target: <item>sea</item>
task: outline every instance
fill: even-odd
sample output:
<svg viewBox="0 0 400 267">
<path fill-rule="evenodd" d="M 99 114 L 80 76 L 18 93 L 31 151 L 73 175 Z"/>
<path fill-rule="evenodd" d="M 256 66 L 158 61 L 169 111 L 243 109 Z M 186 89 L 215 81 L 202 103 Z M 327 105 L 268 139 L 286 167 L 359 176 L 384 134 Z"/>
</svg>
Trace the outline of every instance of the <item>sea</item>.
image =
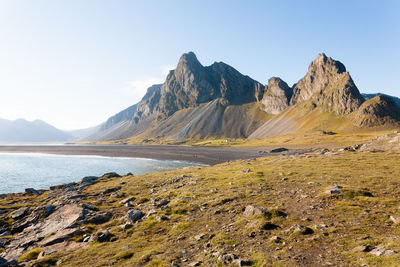
<svg viewBox="0 0 400 267">
<path fill-rule="evenodd" d="M 138 158 L 108 157 L 101 156 L 59 155 L 32 153 L 0 153 L 0 194 L 24 192 L 25 188 L 47 189 L 51 186 L 61 184 L 80 181 L 85 176 L 100 176 L 109 172 L 115 172 L 121 175 L 126 173 L 139 174 L 180 169 L 185 167 L 200 166 L 204 164 L 190 162 L 171 160 L 165 160 Z"/>
</svg>

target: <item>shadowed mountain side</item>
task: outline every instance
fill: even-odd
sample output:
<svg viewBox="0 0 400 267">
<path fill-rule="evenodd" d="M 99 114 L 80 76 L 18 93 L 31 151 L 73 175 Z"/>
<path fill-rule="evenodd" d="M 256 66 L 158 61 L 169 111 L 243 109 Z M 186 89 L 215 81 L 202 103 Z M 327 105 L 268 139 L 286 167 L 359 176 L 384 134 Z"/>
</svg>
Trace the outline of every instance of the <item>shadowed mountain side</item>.
<svg viewBox="0 0 400 267">
<path fill-rule="evenodd" d="M 377 96 L 382 95 L 392 98 L 399 108 L 400 108 L 400 98 L 393 96 L 388 95 L 380 93 L 375 93 L 377 94 L 363 94 L 361 95 L 365 98 L 364 99 L 368 100 Z"/>
<path fill-rule="evenodd" d="M 211 137 L 227 137 L 234 138 L 247 137 L 264 122 L 257 116 L 254 103 L 239 105 L 230 105 L 226 106 L 220 103 L 221 99 L 217 99 L 208 103 L 199 105 L 198 107 L 185 109 L 179 111 L 146 133 L 146 135 L 155 136 L 160 136 L 175 139 L 180 139 L 194 137 L 200 138 Z"/>
<path fill-rule="evenodd" d="M 359 109 L 354 115 L 355 124 L 361 127 L 366 126 L 372 127 L 373 126 L 382 126 L 384 125 L 389 126 L 391 125 L 400 126 L 400 108 L 396 104 L 393 98 L 385 95 L 379 95 L 366 101 Z"/>
</svg>

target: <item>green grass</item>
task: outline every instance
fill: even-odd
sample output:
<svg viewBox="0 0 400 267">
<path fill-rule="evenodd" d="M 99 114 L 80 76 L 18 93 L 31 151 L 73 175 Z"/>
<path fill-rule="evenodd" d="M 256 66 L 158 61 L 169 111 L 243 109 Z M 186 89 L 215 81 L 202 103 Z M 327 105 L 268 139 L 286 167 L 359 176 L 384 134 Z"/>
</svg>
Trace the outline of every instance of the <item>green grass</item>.
<svg viewBox="0 0 400 267">
<path fill-rule="evenodd" d="M 230 162 L 212 166 L 187 168 L 180 170 L 123 177 L 125 183 L 119 193 L 125 197 L 115 199 L 103 198 L 98 193 L 118 185 L 121 178 L 111 179 L 100 179 L 100 182 L 84 189 L 87 196 L 86 203 L 96 202 L 100 212 L 110 211 L 115 214 L 114 219 L 102 225 L 87 225 L 86 233 L 95 233 L 101 229 L 109 229 L 115 238 L 115 242 L 93 243 L 83 249 L 69 252 L 60 251 L 57 257 L 63 260 L 62 266 L 104 266 L 113 263 L 117 266 L 164 266 L 186 257 L 188 263 L 199 260 L 206 266 L 215 265 L 218 257 L 212 253 L 233 253 L 255 262 L 255 266 L 271 265 L 284 266 L 308 265 L 319 266 L 328 262 L 334 265 L 370 265 L 395 266 L 400 260 L 400 255 L 377 257 L 365 252 L 352 252 L 353 247 L 364 244 L 381 245 L 400 252 L 400 245 L 397 241 L 400 231 L 400 227 L 390 222 L 389 215 L 400 216 L 398 197 L 400 193 L 400 155 L 398 151 L 374 153 L 346 152 L 332 156 L 313 154 L 294 156 L 278 156 Z M 122 218 L 130 208 L 126 208 L 118 201 L 130 196 L 135 197 L 135 207 L 146 212 L 154 208 L 152 199 L 170 198 L 168 210 L 157 209 L 157 213 L 125 230 L 120 226 L 125 222 Z M 260 206 L 267 210 L 263 215 L 244 217 L 243 210 L 247 205 Z M 326 188 L 335 184 L 342 186 L 342 193 L 335 195 L 324 194 Z M 0 199 L 0 205 L 7 206 L 18 201 L 19 194 Z M 313 229 L 308 233 L 294 233 L 293 227 L 297 224 Z M 30 205 L 43 204 L 43 198 L 37 199 L 20 195 L 21 199 L 30 200 Z M 36 258 L 38 253 L 30 251 L 23 257 Z M 270 242 L 272 236 L 280 236 L 281 242 Z M 166 216 L 170 218 L 158 222 L 155 216 Z M 181 201 L 186 196 L 191 196 L 191 201 Z M 205 234 L 201 240 L 194 239 L 201 234 Z M 250 173 L 242 172 L 250 167 Z"/>
</svg>

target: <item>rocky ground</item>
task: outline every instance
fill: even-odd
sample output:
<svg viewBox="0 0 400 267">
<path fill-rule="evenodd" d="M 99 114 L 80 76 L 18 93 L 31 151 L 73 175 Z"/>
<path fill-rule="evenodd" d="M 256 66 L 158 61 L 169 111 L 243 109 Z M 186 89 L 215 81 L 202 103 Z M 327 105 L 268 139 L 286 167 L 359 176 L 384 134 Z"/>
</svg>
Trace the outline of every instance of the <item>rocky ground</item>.
<svg viewBox="0 0 400 267">
<path fill-rule="evenodd" d="M 283 155 L 222 163 L 214 166 L 188 168 L 175 171 L 139 175 L 108 173 L 101 177 L 84 177 L 80 182 L 56 186 L 48 190 L 27 189 L 24 194 L 8 194 L 0 196 L 0 266 L 190 266 L 376 266 L 394 266 L 400 264 L 400 245 L 398 238 L 400 231 L 400 167 L 399 133 L 394 132 L 365 143 L 337 149 L 319 149 L 305 154 Z"/>
</svg>

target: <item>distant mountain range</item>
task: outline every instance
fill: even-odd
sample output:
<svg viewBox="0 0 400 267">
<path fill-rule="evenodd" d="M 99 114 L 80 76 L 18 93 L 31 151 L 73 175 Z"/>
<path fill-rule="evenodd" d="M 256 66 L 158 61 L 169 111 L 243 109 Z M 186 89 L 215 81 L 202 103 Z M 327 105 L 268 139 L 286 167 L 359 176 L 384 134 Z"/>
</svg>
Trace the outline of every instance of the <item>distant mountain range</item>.
<svg viewBox="0 0 400 267">
<path fill-rule="evenodd" d="M 164 83 L 151 86 L 142 100 L 108 119 L 98 130 L 84 139 L 93 141 L 132 138 L 144 139 L 149 138 L 164 138 L 175 139 L 217 137 L 238 138 L 262 138 L 271 135 L 320 130 L 352 130 L 364 127 L 400 127 L 400 111 L 398 98 L 380 94 L 361 94 L 344 65 L 324 54 L 320 54 L 311 63 L 305 76 L 290 88 L 281 78 L 273 77 L 264 85 L 240 73 L 232 67 L 222 62 L 216 62 L 206 67 L 201 64 L 193 52 L 182 55 L 175 70 L 170 71 Z"/>
<path fill-rule="evenodd" d="M 23 119 L 20 119 L 12 121 L 4 119 L 0 119 L 0 142 L 61 142 L 71 140 L 75 138 L 71 135 L 58 129 L 45 122 L 40 120 L 36 120 L 31 122 Z"/>
</svg>

